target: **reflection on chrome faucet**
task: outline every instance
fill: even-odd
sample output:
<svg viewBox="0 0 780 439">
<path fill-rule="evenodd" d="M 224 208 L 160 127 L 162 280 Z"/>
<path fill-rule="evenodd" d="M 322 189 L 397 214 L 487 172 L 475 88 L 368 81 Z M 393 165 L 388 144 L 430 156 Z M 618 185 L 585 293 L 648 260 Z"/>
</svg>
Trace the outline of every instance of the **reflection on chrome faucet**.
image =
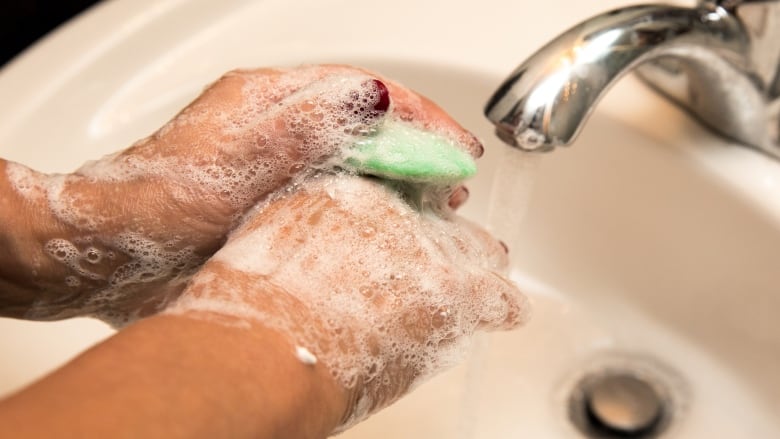
<svg viewBox="0 0 780 439">
<path fill-rule="evenodd" d="M 780 158 L 780 16 L 780 0 L 711 0 L 701 2 L 695 9 L 658 5 L 643 5 L 614 10 L 587 20 L 565 32 L 538 51 L 516 69 L 495 92 L 485 108 L 485 115 L 495 124 L 497 135 L 508 144 L 527 150 L 547 151 L 573 141 L 596 104 L 613 83 L 627 73 L 636 70 L 642 79 L 689 111 L 703 123 L 722 135 Z"/>
</svg>

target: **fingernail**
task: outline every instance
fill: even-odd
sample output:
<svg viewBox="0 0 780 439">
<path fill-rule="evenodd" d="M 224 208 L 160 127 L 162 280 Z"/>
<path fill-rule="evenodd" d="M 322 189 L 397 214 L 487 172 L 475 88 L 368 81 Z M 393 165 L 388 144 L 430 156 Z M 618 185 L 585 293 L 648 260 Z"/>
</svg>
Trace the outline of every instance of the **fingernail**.
<svg viewBox="0 0 780 439">
<path fill-rule="evenodd" d="M 506 254 L 510 253 L 509 252 L 509 248 L 506 243 L 500 240 L 499 239 L 499 243 L 503 248 Z"/>
<path fill-rule="evenodd" d="M 371 81 L 376 89 L 378 94 L 376 103 L 374 106 L 374 110 L 384 112 L 388 110 L 390 103 L 389 91 L 386 85 L 382 82 L 376 79 L 372 79 Z"/>
<path fill-rule="evenodd" d="M 484 147 L 480 140 L 474 135 L 472 133 L 472 142 L 475 147 L 476 154 L 476 158 L 479 158 L 483 156 L 484 152 Z"/>
<path fill-rule="evenodd" d="M 469 196 L 469 190 L 464 186 L 459 186 L 453 190 L 448 200 L 448 204 L 451 209 L 456 209 L 460 206 L 466 202 Z"/>
</svg>

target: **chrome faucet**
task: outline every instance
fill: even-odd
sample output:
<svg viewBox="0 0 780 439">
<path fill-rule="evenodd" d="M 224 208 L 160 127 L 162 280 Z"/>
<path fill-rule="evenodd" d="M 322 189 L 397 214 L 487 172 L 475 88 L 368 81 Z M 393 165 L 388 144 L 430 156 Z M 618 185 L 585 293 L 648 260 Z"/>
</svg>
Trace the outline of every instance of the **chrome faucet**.
<svg viewBox="0 0 780 439">
<path fill-rule="evenodd" d="M 707 126 L 722 135 L 780 158 L 780 0 L 703 0 L 694 9 L 660 5 L 643 5 L 614 10 L 589 19 L 565 32 L 538 51 L 518 67 L 494 93 L 485 108 L 485 116 L 496 125 L 496 134 L 506 143 L 527 150 L 548 151 L 557 146 L 569 144 L 575 139 L 597 102 L 615 82 L 628 72 L 635 70 L 642 79 L 686 109 Z"/>
</svg>

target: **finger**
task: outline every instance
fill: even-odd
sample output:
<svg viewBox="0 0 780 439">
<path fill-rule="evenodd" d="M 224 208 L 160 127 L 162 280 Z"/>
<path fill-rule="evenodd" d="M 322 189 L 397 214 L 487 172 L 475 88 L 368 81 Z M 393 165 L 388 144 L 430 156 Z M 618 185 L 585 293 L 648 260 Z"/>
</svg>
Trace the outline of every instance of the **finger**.
<svg viewBox="0 0 780 439">
<path fill-rule="evenodd" d="M 397 82 L 378 74 L 363 70 L 364 72 L 374 75 L 384 82 L 388 87 L 390 96 L 393 102 L 393 114 L 402 120 L 420 124 L 424 129 L 439 133 L 453 140 L 475 158 L 481 157 L 484 152 L 484 147 L 478 138 L 464 128 L 440 107 L 429 99 L 411 90 Z"/>
<path fill-rule="evenodd" d="M 494 330 L 507 330 L 515 328 L 527 322 L 530 317 L 530 304 L 526 296 L 520 292 L 513 282 L 496 273 L 488 272 L 483 278 L 477 281 L 477 288 L 472 291 L 480 291 L 474 298 L 481 306 L 478 312 L 478 329 L 489 331 Z"/>
<path fill-rule="evenodd" d="M 417 121 L 426 129 L 443 135 L 455 141 L 457 145 L 463 147 L 473 158 L 480 158 L 484 153 L 484 147 L 479 139 L 459 124 L 443 109 L 426 97 L 399 86 L 395 88 L 393 83 L 389 81 L 388 86 L 394 102 L 394 111 L 402 120 Z"/>
<path fill-rule="evenodd" d="M 503 242 L 498 240 L 482 226 L 467 219 L 459 216 L 454 216 L 450 219 L 459 226 L 461 240 L 468 243 L 461 252 L 463 255 L 462 264 L 480 267 L 484 269 L 499 272 L 504 272 L 509 266 L 508 250 L 506 246 Z"/>
<path fill-rule="evenodd" d="M 467 201 L 469 197 L 469 191 L 466 186 L 461 185 L 454 188 L 449 196 L 448 203 L 449 207 L 453 209 L 453 210 L 457 209 Z"/>
</svg>

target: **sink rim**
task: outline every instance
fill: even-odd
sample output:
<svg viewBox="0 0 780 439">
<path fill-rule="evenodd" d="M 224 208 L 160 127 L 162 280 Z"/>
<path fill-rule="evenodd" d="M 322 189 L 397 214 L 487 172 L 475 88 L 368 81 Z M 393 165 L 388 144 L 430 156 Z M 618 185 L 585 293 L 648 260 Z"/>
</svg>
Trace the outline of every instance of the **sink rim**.
<svg viewBox="0 0 780 439">
<path fill-rule="evenodd" d="M 659 143 L 665 144 L 690 162 L 692 170 L 709 174 L 742 199 L 749 200 L 754 210 L 772 219 L 780 228 L 780 164 L 769 162 L 762 156 L 744 148 L 725 147 L 726 142 L 715 138 L 688 119 L 683 113 L 627 78 L 611 91 L 600 105 L 598 110 Z M 181 5 L 201 3 L 196 0 L 137 1 L 120 0 L 100 5 L 48 38 L 0 71 L 0 97 L 8 108 L 22 109 L 20 117 L 24 117 L 24 109 L 38 105 L 50 98 L 65 81 L 54 72 L 69 70 L 74 75 L 112 43 L 88 38 L 102 32 L 109 32 L 119 18 L 129 18 L 135 28 L 121 30 L 131 34 L 161 16 L 175 13 Z M 504 50 L 495 49 L 502 54 L 500 59 L 486 55 L 486 61 L 475 67 L 465 62 L 462 55 L 446 49 L 431 58 L 427 46 L 413 47 L 399 47 L 400 43 L 384 41 L 390 59 L 426 60 L 440 65 L 472 70 L 500 78 L 512 68 L 515 61 L 506 56 Z M 17 116 L 5 111 L 0 114 L 0 139 L 6 138 L 13 129 Z M 354 53 L 345 47 L 343 55 L 356 59 L 371 53 L 360 43 L 355 43 Z M 651 115 L 654 123 L 668 125 L 667 130 L 657 130 L 647 124 Z M 414 8 L 417 4 L 412 0 L 399 0 L 398 7 Z M 622 104 L 628 100 L 640 103 L 628 112 Z M 763 180 L 766 176 L 777 179 L 777 186 L 768 185 Z M 588 15 L 593 12 L 584 5 L 578 5 L 579 10 Z M 13 147 L 0 140 L 0 150 Z M 508 6 L 510 2 L 495 1 L 495 5 Z M 203 1 L 203 8 L 216 3 Z M 602 3 L 598 10 L 609 6 Z M 47 83 L 46 87 L 40 88 L 40 83 Z"/>
</svg>

